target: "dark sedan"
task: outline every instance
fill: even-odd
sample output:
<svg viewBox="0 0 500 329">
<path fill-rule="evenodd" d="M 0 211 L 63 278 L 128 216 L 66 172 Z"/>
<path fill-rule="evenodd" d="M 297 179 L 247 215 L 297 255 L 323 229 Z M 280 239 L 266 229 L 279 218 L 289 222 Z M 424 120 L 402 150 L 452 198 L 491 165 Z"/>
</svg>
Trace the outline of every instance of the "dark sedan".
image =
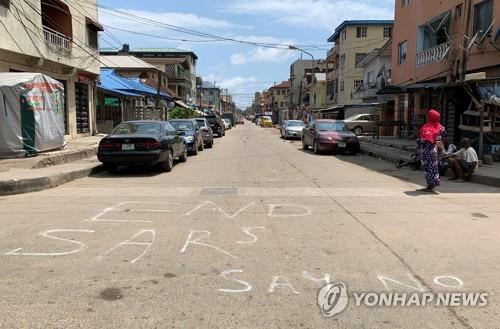
<svg viewBox="0 0 500 329">
<path fill-rule="evenodd" d="M 197 122 L 195 119 L 174 119 L 168 121 L 185 140 L 189 153 L 193 155 L 197 155 L 199 151 L 204 151 L 204 144 L 202 135 Z"/>
<path fill-rule="evenodd" d="M 360 150 L 360 144 L 356 135 L 352 132 L 349 129 L 345 123 L 341 121 L 331 120 L 316 120 L 311 122 L 303 129 L 302 136 L 302 141 L 303 149 L 306 150 L 311 146 L 316 154 L 323 152 L 334 152 L 338 151 L 341 152 L 358 153 Z"/>
<path fill-rule="evenodd" d="M 97 154 L 98 158 L 110 172 L 117 172 L 119 165 L 129 165 L 138 164 L 157 165 L 161 171 L 168 172 L 172 170 L 174 159 L 178 158 L 182 162 L 187 161 L 187 149 L 184 139 L 178 135 L 174 128 L 166 122 L 158 121 L 131 121 L 121 123 L 108 135 L 100 141 Z"/>
<path fill-rule="evenodd" d="M 210 148 L 212 148 L 214 144 L 214 136 L 213 131 L 208 122 L 205 118 L 197 118 L 196 120 L 198 124 L 203 140 L 205 147 Z"/>
</svg>

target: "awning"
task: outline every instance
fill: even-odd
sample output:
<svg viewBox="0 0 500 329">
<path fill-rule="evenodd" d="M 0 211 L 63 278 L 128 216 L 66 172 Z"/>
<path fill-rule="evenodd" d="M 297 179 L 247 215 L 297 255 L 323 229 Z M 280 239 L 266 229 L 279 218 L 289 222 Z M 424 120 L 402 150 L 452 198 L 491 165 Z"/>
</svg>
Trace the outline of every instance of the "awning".
<svg viewBox="0 0 500 329">
<path fill-rule="evenodd" d="M 92 26 L 94 29 L 94 30 L 102 32 L 104 29 L 102 25 L 98 22 L 88 17 L 85 17 L 86 25 Z"/>
<path fill-rule="evenodd" d="M 399 94 L 403 94 L 408 92 L 406 88 L 407 87 L 404 87 L 389 85 L 377 91 L 376 95 L 388 95 Z"/>
<path fill-rule="evenodd" d="M 191 109 L 191 107 L 190 107 L 182 101 L 180 100 L 175 100 L 174 103 L 178 105 L 187 109 Z"/>
<path fill-rule="evenodd" d="M 131 93 L 137 95 L 143 95 L 153 97 L 157 97 L 157 90 L 154 88 L 144 84 L 138 79 L 134 79 L 124 78 L 118 75 L 114 70 L 110 69 L 105 69 L 101 68 L 100 83 L 100 87 L 110 90 L 116 90 L 124 92 Z M 167 101 L 171 101 L 174 99 L 169 95 L 160 91 L 160 98 Z"/>
<path fill-rule="evenodd" d="M 442 83 L 417 83 L 419 84 L 414 84 L 407 86 L 406 87 L 408 91 L 412 91 L 420 89 L 436 89 L 445 87 L 449 85 L 450 84 Z"/>
<path fill-rule="evenodd" d="M 114 96 L 123 97 L 143 97 L 142 95 L 136 94 L 129 92 L 121 90 L 115 89 L 107 88 L 100 86 L 98 87 L 98 91 L 99 91 L 105 94 L 109 94 Z"/>
</svg>

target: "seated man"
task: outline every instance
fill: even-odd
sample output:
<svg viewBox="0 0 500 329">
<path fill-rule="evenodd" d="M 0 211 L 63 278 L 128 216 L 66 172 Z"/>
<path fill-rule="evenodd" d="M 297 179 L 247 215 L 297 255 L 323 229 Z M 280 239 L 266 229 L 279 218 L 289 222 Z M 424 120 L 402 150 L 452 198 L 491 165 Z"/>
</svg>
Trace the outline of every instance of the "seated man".
<svg viewBox="0 0 500 329">
<path fill-rule="evenodd" d="M 448 160 L 449 166 L 452 170 L 454 174 L 452 180 L 461 179 L 468 180 L 472 174 L 475 170 L 478 164 L 478 157 L 476 151 L 470 145 L 470 139 L 464 138 L 461 143 L 462 147 L 459 151 L 455 152 Z"/>
</svg>

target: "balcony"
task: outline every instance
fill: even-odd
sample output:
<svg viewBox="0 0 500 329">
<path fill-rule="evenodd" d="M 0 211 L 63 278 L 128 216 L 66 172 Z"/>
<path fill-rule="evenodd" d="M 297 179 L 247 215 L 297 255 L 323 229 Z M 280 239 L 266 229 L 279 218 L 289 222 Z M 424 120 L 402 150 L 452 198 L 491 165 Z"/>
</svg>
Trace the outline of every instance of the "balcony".
<svg viewBox="0 0 500 329">
<path fill-rule="evenodd" d="M 446 42 L 418 53 L 417 52 L 416 59 L 416 65 L 417 67 L 425 65 L 431 63 L 435 62 L 439 62 L 443 59 L 448 56 L 450 48 L 449 42 Z"/>
<path fill-rule="evenodd" d="M 54 30 L 49 28 L 50 27 L 43 26 L 43 33 L 45 40 L 49 43 L 65 49 L 70 50 L 72 45 L 72 42 L 70 38 L 65 35 Z"/>
</svg>

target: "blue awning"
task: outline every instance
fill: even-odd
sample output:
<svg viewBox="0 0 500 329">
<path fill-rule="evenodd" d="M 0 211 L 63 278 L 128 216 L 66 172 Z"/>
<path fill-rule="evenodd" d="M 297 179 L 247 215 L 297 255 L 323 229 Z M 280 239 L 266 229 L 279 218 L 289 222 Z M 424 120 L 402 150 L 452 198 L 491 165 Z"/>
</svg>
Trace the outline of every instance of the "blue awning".
<svg viewBox="0 0 500 329">
<path fill-rule="evenodd" d="M 107 88 L 100 86 L 97 88 L 104 93 L 106 93 L 117 96 L 132 97 L 143 97 L 143 95 L 141 95 L 125 91 L 117 89 Z"/>
<path fill-rule="evenodd" d="M 157 97 L 157 90 L 154 88 L 144 84 L 138 79 L 131 79 L 122 77 L 117 74 L 115 70 L 109 69 L 101 69 L 100 80 L 100 87 L 105 89 L 112 90 L 116 90 L 124 92 L 131 94 L 138 95 L 144 95 L 153 97 Z M 167 101 L 171 101 L 174 99 L 165 93 L 160 92 L 160 98 Z"/>
</svg>

